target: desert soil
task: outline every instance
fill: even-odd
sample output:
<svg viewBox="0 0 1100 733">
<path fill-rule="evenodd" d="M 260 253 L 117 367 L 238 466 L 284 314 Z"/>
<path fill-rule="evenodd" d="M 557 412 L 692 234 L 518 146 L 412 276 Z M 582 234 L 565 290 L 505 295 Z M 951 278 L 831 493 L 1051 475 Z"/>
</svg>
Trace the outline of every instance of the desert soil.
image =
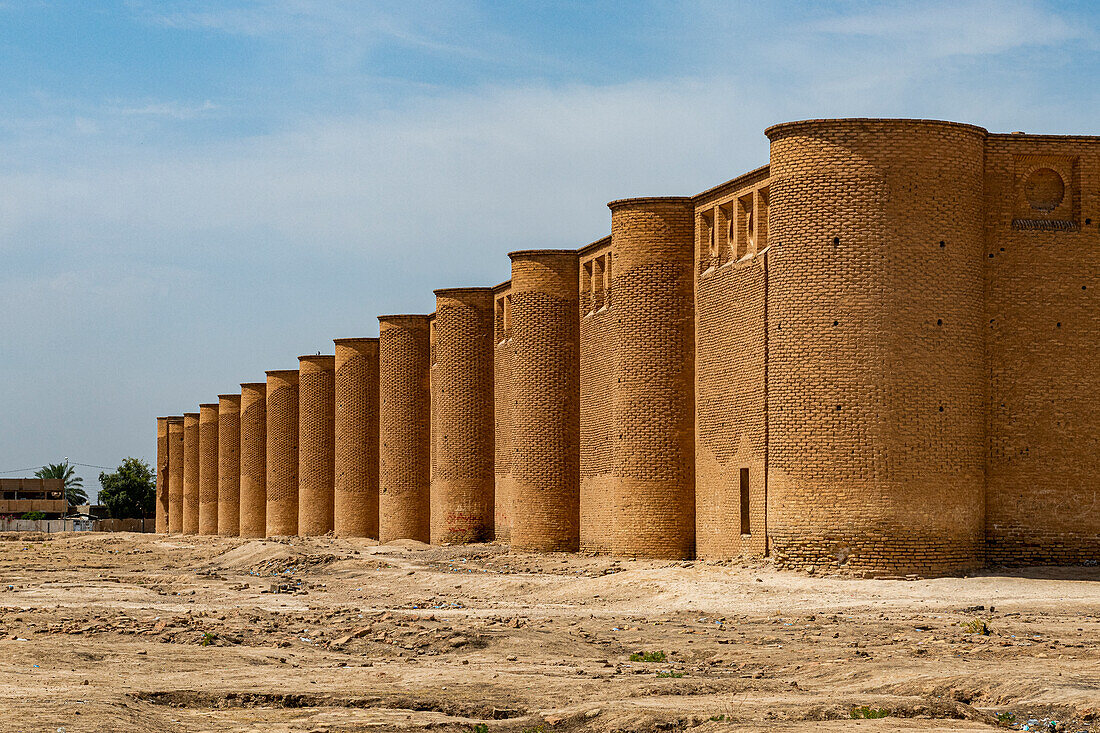
<svg viewBox="0 0 1100 733">
<path fill-rule="evenodd" d="M 442 547 L 322 538 L 273 540 L 90 533 L 58 534 L 0 533 L 0 731 L 376 731 L 429 729 L 467 733 L 587 731 L 961 731 L 997 729 L 998 724 L 1033 730 L 1100 731 L 1100 568 L 990 570 L 970 577 L 921 580 L 820 577 L 774 570 L 765 563 L 675 563 L 577 555 L 516 553 L 501 545 Z M 855 715 L 889 713 L 885 718 L 852 720 Z"/>
</svg>

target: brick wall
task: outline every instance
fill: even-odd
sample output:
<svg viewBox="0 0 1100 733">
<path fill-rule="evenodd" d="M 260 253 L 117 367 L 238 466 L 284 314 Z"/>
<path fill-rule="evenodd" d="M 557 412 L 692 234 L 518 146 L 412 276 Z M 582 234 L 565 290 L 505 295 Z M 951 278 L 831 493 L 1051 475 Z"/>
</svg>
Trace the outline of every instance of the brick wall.
<svg viewBox="0 0 1100 733">
<path fill-rule="evenodd" d="M 769 191 L 768 316 L 768 529 L 776 562 L 780 567 L 846 565 L 855 569 L 927 573 L 954 572 L 982 561 L 984 413 L 982 190 L 984 131 L 970 126 L 918 121 L 845 120 L 793 123 L 768 129 L 772 144 Z"/>
<path fill-rule="evenodd" d="M 240 514 L 239 533 L 241 537 L 261 538 L 266 536 L 266 441 L 267 420 L 266 415 L 267 382 L 241 383 L 240 438 Z"/>
<path fill-rule="evenodd" d="M 695 196 L 612 202 L 612 235 L 579 249 L 511 252 L 512 280 L 495 287 L 438 291 L 435 315 L 380 317 L 380 338 L 337 341 L 332 459 L 309 448 L 301 454 L 302 514 L 323 513 L 340 534 L 454 543 L 496 537 L 528 550 L 574 550 L 678 558 L 771 554 L 780 567 L 933 574 L 957 572 L 984 563 L 1070 563 L 1096 559 L 1100 540 L 1100 419 L 1093 408 L 1100 397 L 1100 276 L 1100 138 L 990 134 L 974 126 L 939 121 L 850 119 L 791 122 L 770 128 L 771 163 Z M 281 533 L 298 532 L 298 480 L 298 383 L 285 377 L 255 398 L 241 385 L 241 534 L 257 515 Z M 158 528 L 199 530 L 199 420 L 196 414 L 158 422 Z M 313 418 L 302 410 L 303 441 Z"/>
<path fill-rule="evenodd" d="M 748 212 L 766 200 L 768 169 L 754 171 L 697 203 L 696 252 L 696 552 L 703 559 L 724 559 L 743 554 L 761 556 L 767 553 L 766 501 L 766 320 L 767 244 L 760 231 L 750 232 Z M 757 212 L 753 222 L 767 221 L 764 212 Z"/>
<path fill-rule="evenodd" d="M 298 370 L 276 370 L 267 372 L 266 405 L 266 536 L 296 535 L 298 531 L 299 374 Z"/>
<path fill-rule="evenodd" d="M 379 359 L 379 487 L 379 538 L 383 543 L 401 538 L 427 542 L 430 538 L 429 494 L 430 486 L 430 452 L 429 316 L 424 315 L 380 316 Z"/>
<path fill-rule="evenodd" d="M 1002 564 L 1072 563 L 1100 559 L 1100 419 L 1096 407 L 1100 402 L 1100 213 L 1100 142 L 1095 138 L 1055 138 L 1042 136 L 994 135 L 988 139 L 985 164 L 986 314 L 984 325 L 989 371 L 988 403 L 990 434 L 986 488 L 986 536 L 989 561 Z"/>
<path fill-rule="evenodd" d="M 350 338 L 335 340 L 335 401 L 334 434 L 335 442 L 334 529 L 337 536 L 378 538 L 378 435 L 379 343 L 377 338 Z"/>
<path fill-rule="evenodd" d="M 199 433 L 199 535 L 218 535 L 218 495 L 219 487 L 218 464 L 218 435 L 219 407 L 218 403 L 200 404 Z"/>
<path fill-rule="evenodd" d="M 169 495 L 168 518 L 168 533 L 173 534 L 180 534 L 183 530 L 183 463 L 184 447 L 183 440 L 184 428 L 182 416 L 171 416 L 167 419 L 168 439 L 168 483 Z"/>
<path fill-rule="evenodd" d="M 218 534 L 222 536 L 238 536 L 240 532 L 240 476 L 241 466 L 240 443 L 240 418 L 241 394 L 219 395 L 218 422 L 218 481 L 217 524 Z"/>
<path fill-rule="evenodd" d="M 494 522 L 494 401 L 493 380 L 494 358 L 494 297 L 491 287 L 435 290 L 437 299 L 434 325 L 432 410 L 434 451 L 430 497 L 430 535 L 432 544 L 476 542 L 492 539 Z"/>
<path fill-rule="evenodd" d="M 512 403 L 511 382 L 510 281 L 494 288 L 494 377 L 493 381 L 494 399 L 494 476 L 495 480 L 494 501 L 494 533 L 497 540 L 509 541 L 511 536 L 513 495 L 511 469 L 511 444 L 510 440 Z"/>
<path fill-rule="evenodd" d="M 183 492 L 181 505 L 182 513 L 181 533 L 186 534 L 198 534 L 199 528 L 199 413 L 183 413 L 183 464 L 182 477 Z"/>
<path fill-rule="evenodd" d="M 511 544 L 519 550 L 574 551 L 579 548 L 579 451 L 578 258 L 574 251 L 536 250 L 510 253 L 512 265 L 511 292 L 511 465 L 513 497 Z"/>
<path fill-rule="evenodd" d="M 612 411 L 615 382 L 615 352 L 614 321 L 616 314 L 609 275 L 613 271 L 611 238 L 607 237 L 586 248 L 581 255 L 579 291 L 580 295 L 579 442 L 579 534 L 580 550 L 604 553 L 612 551 L 612 528 L 611 515 L 615 482 L 614 428 Z"/>
<path fill-rule="evenodd" d="M 155 532 L 163 534 L 168 532 L 168 504 L 169 500 L 168 453 L 168 417 L 158 417 L 157 420 L 156 474 Z"/>
<path fill-rule="evenodd" d="M 693 557 L 695 548 L 694 395 L 694 269 L 693 244 L 694 211 L 690 197 L 665 197 L 612 201 L 613 286 L 615 387 L 612 400 L 614 451 L 614 498 L 612 510 L 612 551 L 616 554 L 671 558 Z"/>
<path fill-rule="evenodd" d="M 334 530 L 334 435 L 335 357 L 331 355 L 299 356 L 299 406 L 298 535 L 318 537 Z"/>
</svg>

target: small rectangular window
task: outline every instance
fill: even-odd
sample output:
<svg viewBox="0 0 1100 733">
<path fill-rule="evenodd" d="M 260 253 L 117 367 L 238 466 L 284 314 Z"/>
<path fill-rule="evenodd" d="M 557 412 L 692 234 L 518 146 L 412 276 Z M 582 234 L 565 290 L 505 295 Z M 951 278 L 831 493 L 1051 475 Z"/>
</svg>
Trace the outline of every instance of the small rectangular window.
<svg viewBox="0 0 1100 733">
<path fill-rule="evenodd" d="M 742 535 L 751 535 L 750 510 L 749 470 L 749 468 L 740 468 L 740 508 L 741 530 Z"/>
</svg>

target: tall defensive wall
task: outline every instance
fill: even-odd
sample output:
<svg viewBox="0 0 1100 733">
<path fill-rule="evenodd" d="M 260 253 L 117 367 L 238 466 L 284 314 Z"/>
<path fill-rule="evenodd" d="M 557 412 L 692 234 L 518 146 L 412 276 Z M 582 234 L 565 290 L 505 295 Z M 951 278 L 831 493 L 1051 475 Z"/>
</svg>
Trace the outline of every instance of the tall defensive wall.
<svg viewBox="0 0 1100 733">
<path fill-rule="evenodd" d="M 771 556 L 779 567 L 929 575 L 960 572 L 981 564 L 1074 563 L 1095 559 L 1100 540 L 1100 369 L 1100 137 L 992 134 L 972 125 L 930 120 L 836 119 L 785 123 L 768 128 L 769 164 L 690 197 L 635 198 L 611 202 L 611 235 L 579 249 L 511 252 L 511 280 L 494 287 L 439 290 L 432 316 L 380 316 L 380 338 L 336 340 L 334 460 L 303 453 L 301 471 L 332 482 L 333 527 L 340 534 L 451 543 L 496 538 L 528 551 L 577 550 L 663 558 Z M 290 429 L 289 375 L 267 385 L 267 456 L 246 447 L 248 395 L 242 385 L 240 524 L 244 535 L 255 465 L 266 466 L 268 527 L 298 533 L 280 491 L 298 435 Z M 158 421 L 158 526 L 161 531 L 199 531 L 198 415 Z M 329 512 L 327 487 L 317 496 L 305 491 L 292 515 Z"/>
</svg>

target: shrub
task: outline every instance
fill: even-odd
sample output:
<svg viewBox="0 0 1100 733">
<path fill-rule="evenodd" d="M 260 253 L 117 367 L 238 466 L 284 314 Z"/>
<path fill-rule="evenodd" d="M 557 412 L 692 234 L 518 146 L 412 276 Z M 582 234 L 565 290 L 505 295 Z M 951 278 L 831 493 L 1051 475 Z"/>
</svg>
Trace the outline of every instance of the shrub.
<svg viewBox="0 0 1100 733">
<path fill-rule="evenodd" d="M 986 621 L 982 619 L 974 619 L 972 620 L 961 624 L 964 630 L 968 633 L 988 635 L 992 632 Z"/>
<path fill-rule="evenodd" d="M 890 715 L 890 710 L 883 708 L 873 708 L 865 705 L 852 708 L 849 715 L 853 719 L 879 719 L 884 718 Z"/>
<path fill-rule="evenodd" d="M 658 663 L 666 661 L 666 654 L 662 651 L 656 651 L 652 652 L 640 652 L 632 653 L 628 659 L 632 662 L 649 662 Z"/>
</svg>

